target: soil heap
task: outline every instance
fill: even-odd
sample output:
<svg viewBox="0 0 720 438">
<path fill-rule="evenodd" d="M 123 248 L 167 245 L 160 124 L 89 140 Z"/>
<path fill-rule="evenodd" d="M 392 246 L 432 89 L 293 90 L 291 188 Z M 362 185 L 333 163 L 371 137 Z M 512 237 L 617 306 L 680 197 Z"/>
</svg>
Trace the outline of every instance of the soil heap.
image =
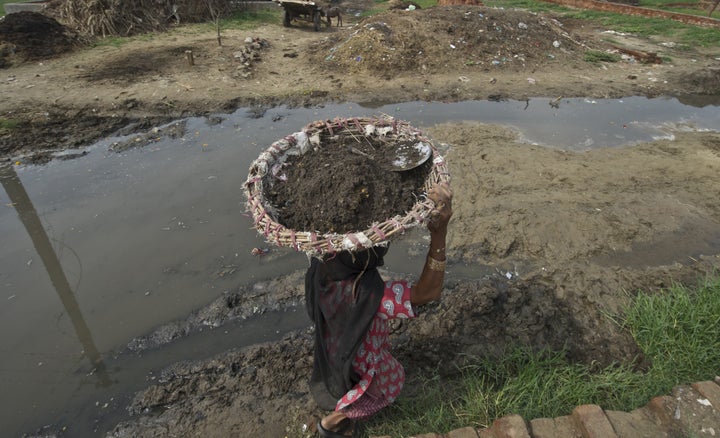
<svg viewBox="0 0 720 438">
<path fill-rule="evenodd" d="M 403 171 L 393 171 L 390 166 L 395 149 L 394 142 L 386 143 L 366 137 L 349 135 L 325 136 L 321 140 L 322 146 L 302 154 L 289 157 L 286 163 L 285 177 L 275 182 L 267 194 L 271 204 L 277 208 L 279 216 L 278 221 L 290 229 L 308 231 L 312 230 L 324 233 L 344 233 L 363 230 L 372 225 L 410 210 L 421 194 L 432 164 L 431 159 L 416 168 Z"/>
<path fill-rule="evenodd" d="M 22 11 L 5 16 L 0 22 L 0 68 L 8 67 L 16 61 L 28 61 L 39 60 L 59 55 L 70 51 L 79 45 L 79 38 L 75 33 L 52 18 L 36 12 Z"/>
</svg>

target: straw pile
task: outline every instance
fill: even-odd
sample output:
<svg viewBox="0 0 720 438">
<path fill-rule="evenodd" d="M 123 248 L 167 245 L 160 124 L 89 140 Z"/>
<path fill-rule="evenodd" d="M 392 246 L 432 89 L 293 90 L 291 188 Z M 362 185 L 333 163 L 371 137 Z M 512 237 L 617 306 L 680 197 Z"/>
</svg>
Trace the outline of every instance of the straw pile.
<svg viewBox="0 0 720 438">
<path fill-rule="evenodd" d="M 213 19 L 213 13 L 218 16 L 224 16 L 230 9 L 230 3 L 217 0 L 75 0 L 71 1 L 57 1 L 50 4 L 48 11 L 60 21 L 85 35 L 102 37 L 111 36 L 127 36 L 168 29 L 170 25 L 182 22 L 201 22 Z"/>
</svg>

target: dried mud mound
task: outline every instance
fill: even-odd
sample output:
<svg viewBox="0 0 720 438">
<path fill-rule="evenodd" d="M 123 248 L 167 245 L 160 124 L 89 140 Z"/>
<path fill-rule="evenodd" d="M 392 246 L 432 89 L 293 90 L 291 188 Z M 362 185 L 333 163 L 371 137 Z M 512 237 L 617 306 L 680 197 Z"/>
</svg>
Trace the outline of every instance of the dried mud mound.
<svg viewBox="0 0 720 438">
<path fill-rule="evenodd" d="M 433 73 L 452 71 L 470 71 L 474 69 L 519 71 L 532 69 L 548 63 L 573 63 L 582 59 L 586 46 L 563 29 L 562 23 L 546 16 L 523 11 L 467 6 L 446 6 L 413 11 L 391 10 L 361 21 L 355 29 L 329 37 L 318 43 L 312 52 L 318 65 L 343 72 L 366 71 L 390 78 L 399 72 L 419 71 Z"/>
<path fill-rule="evenodd" d="M 25 61 L 39 60 L 55 56 L 72 50 L 79 45 L 80 41 L 76 34 L 52 18 L 36 12 L 24 11 L 5 16 L 0 22 L 0 67 L 8 67 L 14 60 Z"/>
</svg>

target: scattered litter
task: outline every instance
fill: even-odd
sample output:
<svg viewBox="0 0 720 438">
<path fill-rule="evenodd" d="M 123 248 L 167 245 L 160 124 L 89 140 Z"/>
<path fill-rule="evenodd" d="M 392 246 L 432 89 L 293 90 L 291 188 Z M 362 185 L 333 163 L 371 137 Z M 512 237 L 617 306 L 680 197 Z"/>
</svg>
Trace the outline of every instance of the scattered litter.
<svg viewBox="0 0 720 438">
<path fill-rule="evenodd" d="M 615 31 L 613 30 L 606 30 L 601 33 L 617 35 L 622 36 L 626 36 L 630 34 Z"/>
<path fill-rule="evenodd" d="M 527 78 L 528 83 L 532 84 L 536 84 L 536 80 L 534 78 L 530 77 Z"/>
<path fill-rule="evenodd" d="M 508 272 L 505 273 L 506 278 L 508 279 L 512 279 L 513 275 L 512 273 L 508 271 Z"/>
<path fill-rule="evenodd" d="M 465 76 L 460 76 L 459 79 L 459 81 L 465 83 L 469 82 L 469 78 Z"/>
<path fill-rule="evenodd" d="M 254 247 L 251 251 L 251 255 L 256 256 L 261 256 L 267 254 L 269 251 L 269 249 L 265 249 Z"/>
<path fill-rule="evenodd" d="M 519 30 L 520 29 L 524 29 L 522 30 L 528 29 L 528 25 L 522 22 L 518 23 L 518 25 Z"/>
<path fill-rule="evenodd" d="M 697 399 L 697 402 L 701 404 L 701 405 L 708 406 L 712 406 L 712 403 L 707 399 Z"/>
<path fill-rule="evenodd" d="M 450 43 L 450 48 L 453 49 L 457 48 L 456 47 L 455 45 L 451 44 Z"/>
<path fill-rule="evenodd" d="M 555 48 L 559 48 L 560 46 L 560 42 L 556 40 L 554 41 L 552 42 L 554 43 L 552 43 Z"/>
</svg>

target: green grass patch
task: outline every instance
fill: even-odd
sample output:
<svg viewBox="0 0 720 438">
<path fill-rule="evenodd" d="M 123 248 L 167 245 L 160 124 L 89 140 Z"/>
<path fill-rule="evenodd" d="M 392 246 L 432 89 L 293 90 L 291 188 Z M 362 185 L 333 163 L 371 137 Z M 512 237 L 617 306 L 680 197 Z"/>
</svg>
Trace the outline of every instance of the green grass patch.
<svg viewBox="0 0 720 438">
<path fill-rule="evenodd" d="M 15 120 L 11 119 L 8 119 L 0 118 L 0 132 L 3 132 L 10 131 L 17 128 L 19 124 L 19 122 Z"/>
<path fill-rule="evenodd" d="M 610 30 L 626 33 L 631 33 L 642 37 L 659 36 L 675 40 L 680 44 L 685 44 L 689 46 L 701 46 L 706 47 L 720 44 L 720 32 L 713 28 L 689 25 L 672 20 L 639 16 L 633 16 L 600 11 L 571 9 L 550 3 L 534 0 L 488 0 L 483 3 L 489 7 L 500 7 L 524 9 L 535 12 L 552 12 L 572 18 L 595 21 Z M 641 6 L 657 9 L 701 15 L 706 15 L 707 11 L 677 6 L 679 2 L 673 2 L 666 0 L 643 0 Z"/>
<path fill-rule="evenodd" d="M 7 3 L 20 3 L 25 2 L 22 0 L 0 0 L 0 17 L 5 15 L 5 10 L 4 5 Z"/>
<path fill-rule="evenodd" d="M 435 6 L 437 6 L 438 2 L 437 0 L 415 0 L 415 3 L 423 9 L 426 9 Z"/>
<path fill-rule="evenodd" d="M 265 8 L 249 11 L 239 11 L 221 21 L 221 29 L 246 30 L 252 30 L 266 24 L 281 24 L 282 20 L 283 8 L 279 7 L 275 8 Z"/>
<path fill-rule="evenodd" d="M 639 294 L 622 317 L 615 317 L 632 335 L 652 365 L 645 373 L 634 370 L 630 365 L 616 364 L 600 369 L 591 365 L 568 362 L 563 352 L 542 351 L 534 352 L 526 348 L 515 347 L 498 359 L 477 359 L 459 371 L 459 377 L 451 380 L 431 378 L 416 386 L 417 392 L 411 396 L 402 397 L 369 424 L 368 434 L 398 437 L 431 432 L 443 433 L 463 426 L 488 427 L 494 419 L 513 413 L 518 414 L 527 419 L 568 415 L 575 406 L 588 403 L 601 405 L 604 409 L 629 411 L 645 404 L 656 395 L 668 394 L 673 386 L 713 378 L 720 362 L 720 278 L 715 278 L 694 289 L 677 286 L 657 294 Z"/>
<path fill-rule="evenodd" d="M 678 43 L 693 46 L 701 46 L 705 47 L 720 44 L 720 33 L 716 29 L 684 24 L 676 21 L 657 18 L 624 15 L 598 11 L 585 10 L 568 12 L 567 16 L 579 19 L 595 21 L 610 30 L 624 33 L 628 33 L 643 37 L 660 36 L 673 40 Z"/>
<path fill-rule="evenodd" d="M 668 0 L 640 0 L 639 6 L 642 7 L 667 11 L 695 15 L 707 16 L 708 11 L 700 8 L 701 2 L 682 1 Z"/>
<path fill-rule="evenodd" d="M 496 7 L 511 8 L 524 9 L 535 12 L 564 12 L 571 11 L 571 9 L 557 4 L 533 0 L 488 0 L 483 2 L 483 4 L 488 7 Z"/>
<path fill-rule="evenodd" d="M 388 10 L 388 0 L 374 0 L 376 7 L 371 8 L 367 10 L 361 12 L 360 17 L 367 17 L 375 15 Z M 413 0 L 421 9 L 427 9 L 432 7 L 437 6 L 438 2 L 437 0 Z"/>
<path fill-rule="evenodd" d="M 587 62 L 593 63 L 608 62 L 618 62 L 622 59 L 618 54 L 610 53 L 602 51 L 594 50 L 589 50 L 585 52 L 584 59 Z"/>
<path fill-rule="evenodd" d="M 668 391 L 674 384 L 711 379 L 720 363 L 720 279 L 714 279 L 693 290 L 680 286 L 675 286 L 662 295 L 639 295 L 627 313 L 626 325 L 643 351 L 652 361 L 653 365 L 648 374 L 647 386 L 651 388 L 649 392 L 660 393 Z"/>
</svg>

